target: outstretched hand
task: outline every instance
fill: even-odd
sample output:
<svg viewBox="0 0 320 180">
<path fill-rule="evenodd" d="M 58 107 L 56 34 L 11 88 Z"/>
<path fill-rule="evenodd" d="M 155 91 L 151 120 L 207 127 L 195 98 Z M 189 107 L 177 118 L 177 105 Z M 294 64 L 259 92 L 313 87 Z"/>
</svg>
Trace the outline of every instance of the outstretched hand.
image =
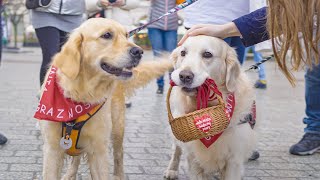
<svg viewBox="0 0 320 180">
<path fill-rule="evenodd" d="M 109 0 L 100 0 L 100 3 L 103 8 L 107 8 L 108 6 L 112 6 L 116 7 L 123 6 L 125 4 L 125 0 L 117 0 L 113 3 L 110 3 Z"/>
<path fill-rule="evenodd" d="M 179 42 L 178 45 L 178 46 L 182 45 L 185 40 L 190 36 L 204 35 L 216 37 L 224 39 L 225 38 L 235 36 L 241 36 L 241 35 L 235 24 L 232 22 L 222 25 L 208 24 L 201 24 L 193 26 L 191 29 L 189 29 Z"/>
</svg>

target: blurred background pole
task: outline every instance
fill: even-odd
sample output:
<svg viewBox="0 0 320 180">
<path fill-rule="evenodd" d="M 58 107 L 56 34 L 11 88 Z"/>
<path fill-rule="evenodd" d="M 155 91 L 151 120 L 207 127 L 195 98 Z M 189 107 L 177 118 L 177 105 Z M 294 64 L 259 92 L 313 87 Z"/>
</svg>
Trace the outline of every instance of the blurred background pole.
<svg viewBox="0 0 320 180">
<path fill-rule="evenodd" d="M 2 0 L 0 0 L 0 65 L 1 67 L 2 53 L 2 42 L 3 44 L 2 40 L 3 36 L 2 19 L 3 8 L 3 4 Z"/>
</svg>

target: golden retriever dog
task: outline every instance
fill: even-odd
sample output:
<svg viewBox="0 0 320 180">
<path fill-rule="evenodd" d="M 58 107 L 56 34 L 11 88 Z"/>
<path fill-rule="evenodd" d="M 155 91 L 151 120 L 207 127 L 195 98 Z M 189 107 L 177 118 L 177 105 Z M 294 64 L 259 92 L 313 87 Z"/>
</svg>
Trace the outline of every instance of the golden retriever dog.
<svg viewBox="0 0 320 180">
<path fill-rule="evenodd" d="M 185 43 L 173 51 L 171 57 L 174 62 L 174 70 L 171 75 L 173 82 L 178 86 L 173 87 L 172 94 L 170 100 L 173 116 L 178 117 L 196 110 L 196 105 L 195 96 L 197 92 L 196 88 L 202 85 L 208 77 L 213 79 L 221 92 L 225 102 L 228 93 L 234 93 L 235 101 L 235 108 L 229 125 L 217 141 L 207 148 L 200 140 L 196 140 L 185 143 L 175 140 L 173 147 L 174 151 L 168 167 L 164 174 L 165 178 L 170 179 L 176 179 L 178 176 L 178 172 L 180 157 L 183 151 L 187 152 L 188 172 L 192 180 L 206 180 L 211 179 L 215 173 L 220 173 L 222 180 L 241 180 L 244 168 L 244 162 L 247 160 L 255 146 L 255 131 L 250 127 L 249 123 L 239 123 L 245 116 L 251 113 L 251 108 L 255 97 L 252 85 L 245 74 L 240 70 L 240 66 L 235 51 L 222 40 L 217 38 L 204 36 L 197 36 L 195 37 L 189 37 Z"/>
<path fill-rule="evenodd" d="M 64 96 L 76 102 L 95 104 L 105 102 L 99 111 L 83 126 L 79 140 L 77 144 L 81 149 L 82 155 L 86 155 L 92 179 L 96 180 L 109 179 L 108 162 L 108 147 L 111 137 L 113 145 L 114 167 L 113 179 L 124 179 L 123 160 L 123 144 L 125 113 L 125 105 L 124 101 L 126 94 L 131 93 L 137 88 L 145 85 L 152 80 L 162 75 L 172 67 L 172 63 L 168 61 L 157 62 L 153 61 L 142 62 L 139 64 L 143 51 L 136 45 L 128 41 L 126 29 L 118 23 L 112 20 L 100 18 L 94 18 L 85 22 L 72 33 L 60 52 L 54 56 L 52 63 L 57 69 L 56 75 Z M 60 147 L 59 142 L 61 138 L 62 126 L 60 122 L 41 120 L 40 125 L 44 143 L 43 150 L 44 154 L 43 165 L 43 179 L 50 180 L 54 180 L 61 179 L 61 171 L 63 166 L 65 154 L 65 150 Z M 76 179 L 76 174 L 81 156 L 74 157 L 71 165 L 64 179 Z M 50 77 L 48 72 L 46 78 Z M 44 90 L 42 86 L 42 94 Z"/>
</svg>

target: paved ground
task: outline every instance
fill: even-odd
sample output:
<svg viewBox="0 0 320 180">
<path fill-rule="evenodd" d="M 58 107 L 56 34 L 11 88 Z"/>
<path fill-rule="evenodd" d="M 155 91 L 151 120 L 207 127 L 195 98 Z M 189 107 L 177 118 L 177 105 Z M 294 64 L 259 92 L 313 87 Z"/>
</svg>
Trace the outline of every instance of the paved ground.
<svg viewBox="0 0 320 180">
<path fill-rule="evenodd" d="M 303 133 L 303 125 L 301 120 L 304 114 L 304 98 L 303 73 L 297 73 L 297 86 L 293 89 L 276 67 L 274 62 L 268 62 L 267 66 L 268 90 L 256 90 L 260 139 L 258 147 L 261 154 L 260 160 L 246 164 L 245 180 L 297 180 L 320 179 L 320 154 L 307 157 L 300 157 L 289 155 L 288 150 L 291 145 L 299 140 Z M 15 179 L 40 179 L 42 164 L 42 141 L 39 132 L 35 127 L 36 120 L 32 118 L 37 102 L 36 96 L 38 88 L 38 72 L 40 64 L 40 53 L 38 49 L 30 49 L 23 53 L 17 54 L 7 53 L 3 54 L 3 60 L 0 70 L 0 132 L 6 134 L 9 139 L 8 143 L 0 148 L 0 180 Z M 126 178 L 130 180 L 161 180 L 163 172 L 169 162 L 171 142 L 170 135 L 170 130 L 167 122 L 164 96 L 155 94 L 156 89 L 155 82 L 143 89 L 139 90 L 136 96 L 132 99 L 133 105 L 127 112 L 127 116 L 125 140 L 125 166 Z M 88 179 L 89 170 L 85 164 L 81 166 L 79 179 Z M 180 179 L 188 180 L 186 172 L 183 168 L 180 172 Z M 248 72 L 253 81 L 258 76 L 253 72 Z M 146 58 L 151 59 L 150 52 L 146 52 Z M 254 62 L 246 62 L 245 67 Z M 186 166 L 184 161 L 181 166 Z"/>
</svg>

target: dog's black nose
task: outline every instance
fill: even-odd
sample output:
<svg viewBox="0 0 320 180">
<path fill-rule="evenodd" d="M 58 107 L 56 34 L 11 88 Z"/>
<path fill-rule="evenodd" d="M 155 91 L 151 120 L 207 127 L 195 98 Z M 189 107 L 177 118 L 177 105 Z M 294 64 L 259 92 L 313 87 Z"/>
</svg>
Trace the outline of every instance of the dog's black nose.
<svg viewBox="0 0 320 180">
<path fill-rule="evenodd" d="M 193 82 L 194 74 L 189 70 L 183 70 L 179 73 L 179 77 L 182 83 L 188 85 L 189 85 Z"/>
<path fill-rule="evenodd" d="M 132 47 L 130 50 L 130 54 L 132 57 L 141 59 L 143 52 L 143 50 L 141 48 L 137 47 Z"/>
</svg>

